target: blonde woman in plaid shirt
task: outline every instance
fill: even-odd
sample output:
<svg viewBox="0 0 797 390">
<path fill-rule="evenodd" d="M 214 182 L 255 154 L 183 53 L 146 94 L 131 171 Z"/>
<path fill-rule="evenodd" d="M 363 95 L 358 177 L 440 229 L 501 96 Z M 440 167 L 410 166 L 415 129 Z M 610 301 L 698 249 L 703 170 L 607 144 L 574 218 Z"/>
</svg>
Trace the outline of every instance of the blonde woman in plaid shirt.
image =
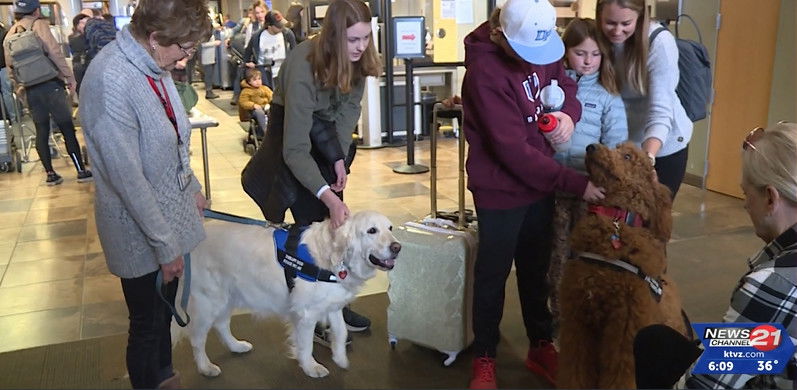
<svg viewBox="0 0 797 390">
<path fill-rule="evenodd" d="M 767 243 L 759 253 L 748 260 L 750 270 L 742 277 L 731 298 L 731 304 L 724 318 L 724 322 L 780 322 L 786 328 L 793 342 L 797 342 L 797 158 L 797 123 L 780 123 L 767 129 L 757 128 L 750 132 L 743 143 L 742 160 L 742 186 L 745 196 L 745 208 L 750 216 L 757 236 Z M 714 375 L 694 375 L 687 380 L 687 386 L 693 388 L 794 388 L 795 357 L 791 358 L 790 367 L 783 375 L 748 375 L 736 374 Z"/>
</svg>

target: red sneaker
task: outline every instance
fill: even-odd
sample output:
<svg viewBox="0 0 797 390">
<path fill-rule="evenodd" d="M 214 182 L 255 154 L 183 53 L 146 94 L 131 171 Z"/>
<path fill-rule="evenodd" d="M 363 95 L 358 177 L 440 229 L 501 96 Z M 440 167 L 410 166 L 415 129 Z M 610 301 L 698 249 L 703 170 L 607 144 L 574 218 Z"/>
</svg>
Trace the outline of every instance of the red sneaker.
<svg viewBox="0 0 797 390">
<path fill-rule="evenodd" d="M 529 349 L 525 363 L 527 368 L 534 373 L 544 378 L 554 385 L 556 384 L 556 379 L 558 367 L 558 353 L 553 344 L 549 341 L 541 340 L 536 346 L 532 344 L 532 345 Z"/>
<path fill-rule="evenodd" d="M 496 374 L 495 363 L 495 359 L 484 356 L 473 359 L 473 372 L 469 387 L 471 389 L 496 389 L 497 387 L 495 375 Z"/>
</svg>

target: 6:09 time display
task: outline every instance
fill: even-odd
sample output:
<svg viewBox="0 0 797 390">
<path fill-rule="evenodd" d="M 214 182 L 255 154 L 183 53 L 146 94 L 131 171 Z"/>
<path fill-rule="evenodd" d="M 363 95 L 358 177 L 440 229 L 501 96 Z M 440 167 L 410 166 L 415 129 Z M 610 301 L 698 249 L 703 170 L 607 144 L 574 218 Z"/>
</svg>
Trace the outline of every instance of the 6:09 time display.
<svg viewBox="0 0 797 390">
<path fill-rule="evenodd" d="M 733 362 L 729 361 L 712 361 L 708 363 L 708 369 L 711 371 L 729 371 L 733 370 L 734 366 Z"/>
</svg>

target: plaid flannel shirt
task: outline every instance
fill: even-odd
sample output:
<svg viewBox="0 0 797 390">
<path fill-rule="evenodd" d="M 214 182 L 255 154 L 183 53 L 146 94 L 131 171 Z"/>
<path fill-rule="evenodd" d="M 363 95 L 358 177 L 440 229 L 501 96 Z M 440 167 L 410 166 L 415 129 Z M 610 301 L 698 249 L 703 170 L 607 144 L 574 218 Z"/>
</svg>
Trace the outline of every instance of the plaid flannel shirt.
<svg viewBox="0 0 797 390">
<path fill-rule="evenodd" d="M 730 307 L 724 317 L 724 322 L 734 322 L 739 323 L 766 322 L 783 323 L 793 343 L 797 344 L 797 225 L 794 225 L 762 249 L 759 253 L 748 260 L 750 271 L 743 276 L 732 295 Z M 753 388 L 792 388 L 792 382 L 784 375 L 761 375 L 731 374 L 713 375 L 695 374 L 688 379 L 687 386 L 691 388 L 726 388 L 730 389 Z M 796 353 L 790 364 L 795 364 Z"/>
</svg>

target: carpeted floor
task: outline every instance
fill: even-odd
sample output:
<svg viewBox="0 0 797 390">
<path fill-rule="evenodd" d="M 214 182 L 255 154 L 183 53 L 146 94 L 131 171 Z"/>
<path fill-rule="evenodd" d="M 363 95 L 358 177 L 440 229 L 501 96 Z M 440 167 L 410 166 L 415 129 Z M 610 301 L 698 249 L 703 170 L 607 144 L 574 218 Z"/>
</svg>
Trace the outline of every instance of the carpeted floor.
<svg viewBox="0 0 797 390">
<path fill-rule="evenodd" d="M 208 100 L 213 104 L 220 109 L 229 115 L 233 117 L 238 117 L 238 107 L 236 104 L 235 106 L 230 104 L 231 97 L 230 93 L 224 93 L 219 91 L 215 91 L 220 97 L 216 99 Z"/>
<path fill-rule="evenodd" d="M 208 355 L 223 371 L 218 378 L 205 378 L 196 372 L 189 344 L 186 339 L 176 347 L 174 355 L 175 366 L 181 373 L 186 388 L 284 388 L 307 389 L 339 388 L 464 388 L 469 383 L 472 355 L 466 351 L 449 367 L 442 366 L 443 357 L 441 353 L 400 340 L 394 351 L 387 342 L 386 319 L 387 295 L 383 293 L 359 298 L 353 305 L 354 309 L 370 317 L 374 324 L 369 332 L 353 334 L 353 342 L 349 349 L 350 368 L 344 371 L 332 362 L 330 349 L 316 345 L 314 351 L 315 358 L 331 370 L 327 378 L 315 379 L 305 376 L 295 361 L 286 357 L 285 332 L 281 322 L 274 320 L 257 321 L 247 314 L 234 316 L 231 329 L 238 338 L 252 342 L 255 348 L 247 354 L 233 355 L 223 347 L 214 333 L 208 338 Z M 129 388 L 124 361 L 126 334 L 17 351 L 0 354 L 0 388 Z M 523 362 L 528 346 L 523 330 L 513 274 L 507 286 L 507 299 L 505 310 L 503 331 L 497 366 L 499 385 L 505 388 L 543 388 L 551 386 L 527 370 Z"/>
</svg>

